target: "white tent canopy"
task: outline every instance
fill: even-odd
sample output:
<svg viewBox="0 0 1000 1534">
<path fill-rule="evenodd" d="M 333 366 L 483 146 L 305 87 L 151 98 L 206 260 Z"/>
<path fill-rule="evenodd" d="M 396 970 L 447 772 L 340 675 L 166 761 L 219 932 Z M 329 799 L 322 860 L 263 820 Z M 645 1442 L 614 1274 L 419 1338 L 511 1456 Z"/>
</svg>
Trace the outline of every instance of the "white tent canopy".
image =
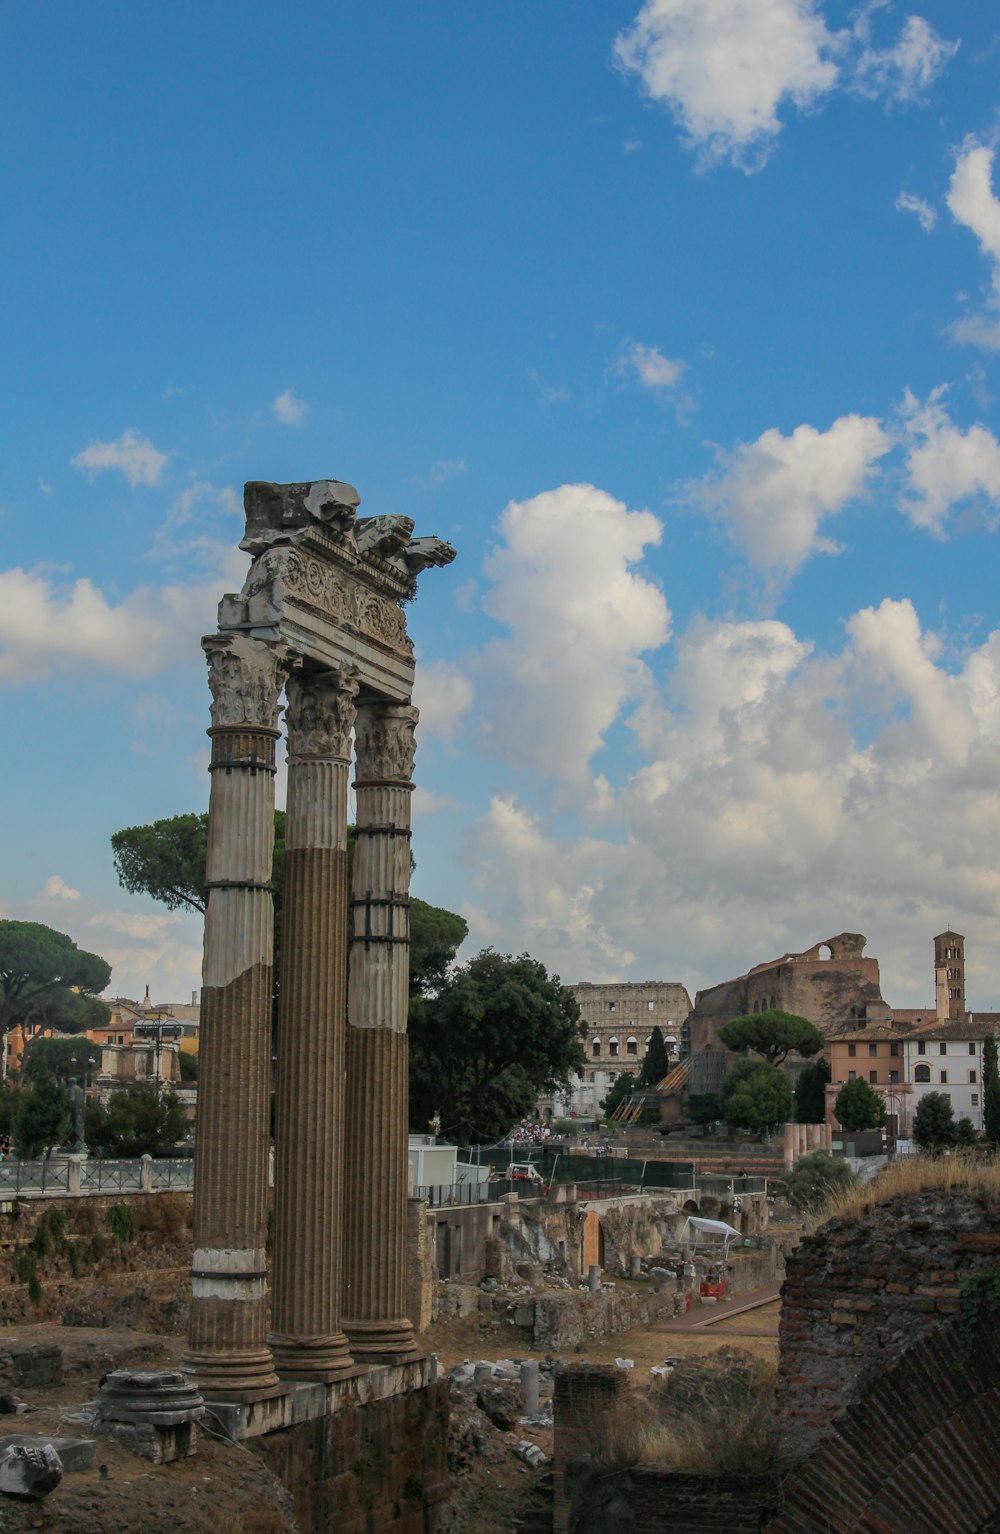
<svg viewBox="0 0 1000 1534">
<path fill-rule="evenodd" d="M 725 1251 L 732 1240 L 741 1240 L 741 1233 L 726 1222 L 691 1215 L 685 1223 L 681 1235 L 682 1241 L 688 1241 L 697 1246 L 699 1239 L 704 1238 L 721 1242 Z"/>
</svg>

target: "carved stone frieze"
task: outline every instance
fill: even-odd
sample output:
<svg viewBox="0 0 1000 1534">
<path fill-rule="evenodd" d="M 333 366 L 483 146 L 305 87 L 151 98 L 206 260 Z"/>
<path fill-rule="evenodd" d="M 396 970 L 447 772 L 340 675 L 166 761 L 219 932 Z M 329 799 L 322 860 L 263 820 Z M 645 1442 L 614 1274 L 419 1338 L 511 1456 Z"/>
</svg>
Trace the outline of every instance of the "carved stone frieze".
<svg viewBox="0 0 1000 1534">
<path fill-rule="evenodd" d="M 405 616 L 391 596 L 384 595 L 359 580 L 355 572 L 349 572 L 307 551 L 283 546 L 268 550 L 254 561 L 240 595 L 249 621 L 262 625 L 280 622 L 287 598 L 314 608 L 336 627 L 355 631 L 410 656 L 413 648 L 406 630 Z"/>
<path fill-rule="evenodd" d="M 402 705 L 370 704 L 359 709 L 355 728 L 356 734 L 357 776 L 359 780 L 393 780 L 408 782 L 412 775 L 416 747 L 415 730 L 419 715 L 415 707 Z"/>
<path fill-rule="evenodd" d="M 288 703 L 285 715 L 289 758 L 348 759 L 350 752 L 350 735 L 354 726 L 358 685 L 357 679 L 345 673 L 322 673 L 315 676 L 296 671 L 288 679 L 286 686 Z"/>
<path fill-rule="evenodd" d="M 212 694 L 211 718 L 213 727 L 240 726 L 273 729 L 277 727 L 279 695 L 284 682 L 284 657 L 277 647 L 241 634 L 219 633 L 204 637 L 202 642 L 209 668 L 209 684 Z"/>
</svg>

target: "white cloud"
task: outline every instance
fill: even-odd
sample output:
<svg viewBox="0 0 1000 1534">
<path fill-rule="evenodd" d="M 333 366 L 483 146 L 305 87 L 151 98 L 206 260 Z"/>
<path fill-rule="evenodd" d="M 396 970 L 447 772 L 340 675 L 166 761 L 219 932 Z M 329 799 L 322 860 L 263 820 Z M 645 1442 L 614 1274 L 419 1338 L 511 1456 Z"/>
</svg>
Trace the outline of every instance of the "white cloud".
<svg viewBox="0 0 1000 1534">
<path fill-rule="evenodd" d="M 449 795 L 437 795 L 417 784 L 414 789 L 411 804 L 413 821 L 417 821 L 429 815 L 441 813 L 446 811 L 451 812 L 466 808 L 464 804 Z"/>
<path fill-rule="evenodd" d="M 992 191 L 994 151 L 971 138 L 966 141 L 957 157 L 947 196 L 947 205 L 957 223 L 970 229 L 978 240 L 983 253 L 992 264 L 991 283 L 992 289 L 984 313 L 974 314 L 960 321 L 953 327 L 956 338 L 992 349 L 1000 349 L 1000 202 Z"/>
<path fill-rule="evenodd" d="M 943 39 L 924 18 L 912 15 L 907 18 L 899 37 L 892 47 L 879 49 L 869 46 L 866 14 L 856 30 L 864 45 L 853 66 L 853 86 L 869 97 L 883 97 L 890 102 L 907 103 L 921 98 L 958 50 L 960 43 Z"/>
<path fill-rule="evenodd" d="M 116 604 L 87 578 L 58 583 L 48 571 L 14 568 L 0 572 L 0 684 L 16 685 L 57 674 L 69 674 L 96 667 L 127 675 L 150 676 L 188 654 L 197 656 L 199 636 L 215 625 L 215 605 L 225 589 L 231 589 L 231 567 L 203 582 L 138 588 Z"/>
<path fill-rule="evenodd" d="M 837 552 L 836 545 L 820 533 L 822 522 L 862 494 L 878 459 L 889 451 L 892 443 L 877 419 L 852 414 L 838 418 L 826 433 L 803 423 L 786 438 L 775 428 L 768 429 L 751 445 L 741 445 L 728 457 L 724 472 L 696 489 L 705 511 L 721 520 L 743 547 L 751 566 L 786 576 L 793 575 L 812 554 Z"/>
<path fill-rule="evenodd" d="M 903 497 L 900 505 L 912 523 L 941 537 L 947 519 L 956 506 L 971 501 L 988 504 L 994 524 L 1000 509 L 1000 441 L 985 427 L 977 423 L 964 432 L 953 424 L 943 404 L 944 388 L 937 388 L 923 404 L 907 390 L 901 410 L 910 439 L 906 462 L 908 495 Z"/>
<path fill-rule="evenodd" d="M 483 600 L 484 610 L 507 628 L 510 637 L 492 642 L 476 664 L 490 702 L 484 712 L 488 748 L 499 756 L 548 771 L 556 778 L 580 781 L 588 778 L 588 763 L 626 702 L 644 695 L 649 677 L 640 655 L 665 643 L 670 632 L 670 615 L 660 588 L 633 570 L 648 545 L 660 543 L 661 523 L 649 511 L 631 511 L 605 492 L 590 485 L 565 485 L 522 502 L 510 502 L 499 521 L 503 543 L 485 560 L 485 572 L 492 585 Z"/>
<path fill-rule="evenodd" d="M 707 162 L 727 160 L 749 172 L 761 168 L 773 148 L 782 126 L 781 112 L 789 105 L 808 110 L 839 86 L 894 104 L 920 100 L 960 45 L 941 38 L 921 16 L 908 17 L 895 43 L 882 49 L 872 45 L 871 16 L 884 6 L 877 0 L 862 9 L 851 30 L 829 31 L 817 0 L 647 0 L 633 23 L 616 38 L 613 55 L 621 69 L 637 75 L 646 94 L 669 109 L 689 145 Z"/>
<path fill-rule="evenodd" d="M 667 358 L 654 346 L 647 346 L 637 342 L 629 344 L 615 365 L 615 371 L 622 372 L 634 370 L 643 385 L 653 390 L 673 388 L 679 380 L 684 369 L 684 362 Z"/>
<path fill-rule="evenodd" d="M 465 459 L 457 459 L 440 460 L 433 464 L 430 473 L 429 477 L 431 485 L 442 485 L 462 475 L 467 471 Z"/>
<path fill-rule="evenodd" d="M 460 667 L 450 662 L 439 660 L 418 663 L 415 676 L 413 700 L 420 712 L 418 739 L 431 736 L 448 740 L 453 738 L 461 722 L 473 705 L 475 694 L 473 683 Z"/>
<path fill-rule="evenodd" d="M 309 408 L 306 402 L 298 397 L 290 387 L 281 393 L 272 401 L 272 409 L 276 418 L 282 425 L 294 427 L 303 425 L 309 413 Z"/>
<path fill-rule="evenodd" d="M 69 886 L 59 874 L 53 874 L 47 879 L 38 896 L 39 900 L 79 901 L 81 897 L 79 891 Z"/>
<path fill-rule="evenodd" d="M 935 226 L 937 216 L 935 211 L 926 201 L 915 195 L 901 190 L 895 204 L 896 210 L 910 212 L 915 214 L 923 230 L 928 233 L 932 231 Z"/>
<path fill-rule="evenodd" d="M 832 56 L 837 45 L 812 0 L 647 0 L 633 24 L 616 38 L 615 57 L 622 69 L 637 74 L 648 97 L 667 106 L 689 142 L 711 160 L 728 159 L 746 169 L 758 168 L 766 158 L 780 130 L 779 109 L 787 101 L 804 108 L 834 87 L 838 72 Z"/>
<path fill-rule="evenodd" d="M 109 469 L 119 469 L 132 487 L 142 484 L 151 486 L 156 484 L 169 456 L 159 452 L 148 439 L 142 437 L 132 428 L 127 428 L 117 440 L 109 442 L 93 441 L 70 461 L 73 467 L 94 472 Z"/>
</svg>

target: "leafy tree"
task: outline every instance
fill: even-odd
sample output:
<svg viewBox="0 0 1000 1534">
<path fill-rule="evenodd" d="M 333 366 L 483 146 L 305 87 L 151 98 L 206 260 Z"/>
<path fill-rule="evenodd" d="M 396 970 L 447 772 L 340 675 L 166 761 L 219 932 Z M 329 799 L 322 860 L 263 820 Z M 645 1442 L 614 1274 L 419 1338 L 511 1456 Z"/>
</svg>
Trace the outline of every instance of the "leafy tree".
<svg viewBox="0 0 1000 1534">
<path fill-rule="evenodd" d="M 639 1087 L 654 1087 L 667 1075 L 669 1068 L 669 1058 L 661 1028 L 657 1024 L 652 1031 L 646 1055 L 643 1061 L 639 1076 Z"/>
<path fill-rule="evenodd" d="M 189 1127 L 183 1108 L 172 1091 L 160 1095 L 153 1086 L 142 1083 L 136 1083 L 112 1091 L 102 1123 L 93 1117 L 87 1128 L 88 1139 L 93 1132 L 93 1143 L 113 1155 L 132 1158 L 145 1154 L 168 1153 L 184 1135 Z"/>
<path fill-rule="evenodd" d="M 738 1052 L 748 1049 L 760 1055 L 771 1065 L 781 1065 L 792 1050 L 807 1057 L 817 1054 L 824 1047 L 825 1039 L 818 1029 L 805 1018 L 776 1009 L 769 1009 L 733 1019 L 719 1030 L 719 1038 L 728 1049 Z"/>
<path fill-rule="evenodd" d="M 791 1082 L 786 1074 L 765 1061 L 744 1060 L 738 1063 L 724 1080 L 721 1093 L 725 1118 L 729 1124 L 745 1127 L 756 1132 L 763 1132 L 789 1119 L 793 1098 Z"/>
<path fill-rule="evenodd" d="M 689 1094 L 684 1098 L 684 1119 L 693 1124 L 702 1126 L 724 1119 L 724 1110 L 722 1100 L 719 1094 L 713 1093 Z"/>
<path fill-rule="evenodd" d="M 72 1107 L 69 1097 L 48 1072 L 41 1072 L 30 1091 L 22 1093 L 13 1119 L 13 1138 L 18 1156 L 31 1159 L 41 1151 L 48 1152 L 66 1139 L 72 1125 Z"/>
<path fill-rule="evenodd" d="M 182 1082 L 197 1081 L 199 1074 L 199 1060 L 198 1055 L 182 1049 L 179 1053 L 180 1078 Z"/>
<path fill-rule="evenodd" d="M 86 1076 L 100 1065 L 101 1055 L 100 1046 L 84 1038 L 57 1038 L 41 1037 L 31 1041 L 27 1049 L 22 1069 L 22 1076 L 27 1083 L 36 1080 L 40 1074 L 49 1073 L 64 1088 L 75 1082 L 83 1082 Z"/>
<path fill-rule="evenodd" d="M 820 1124 L 825 1121 L 826 1107 L 825 1085 L 831 1081 L 831 1068 L 826 1059 L 821 1057 L 802 1069 L 795 1086 L 795 1122 L 800 1123 Z"/>
<path fill-rule="evenodd" d="M 978 1135 L 971 1117 L 963 1116 L 956 1123 L 956 1144 L 964 1146 L 976 1145 L 978 1139 Z"/>
<path fill-rule="evenodd" d="M 606 1097 L 602 1100 L 600 1105 L 603 1116 L 608 1119 L 623 1102 L 640 1088 L 634 1073 L 626 1071 L 619 1074 L 615 1079 Z"/>
<path fill-rule="evenodd" d="M 880 1127 L 886 1123 L 886 1112 L 884 1100 L 867 1082 L 860 1078 L 845 1083 L 838 1093 L 834 1103 L 834 1115 L 844 1130 L 859 1132 Z"/>
<path fill-rule="evenodd" d="M 110 837 L 119 884 L 132 893 L 146 893 L 172 910 L 186 908 L 204 913 L 206 907 L 205 880 L 208 816 L 207 812 L 200 814 L 186 814 L 120 830 Z"/>
<path fill-rule="evenodd" d="M 433 994 L 412 997 L 410 1007 L 410 1123 L 423 1127 L 439 1110 L 444 1135 L 454 1135 L 462 1144 L 494 1138 L 531 1110 L 538 1093 L 553 1090 L 573 1072 L 585 1069 L 578 1004 L 570 991 L 526 953 L 514 958 L 487 949 L 447 976 Z"/>
<path fill-rule="evenodd" d="M 443 908 L 439 908 L 411 896 L 410 910 L 411 945 L 410 950 L 410 995 L 430 996 L 443 986 L 458 949 L 468 934 L 468 925 L 462 917 Z"/>
<path fill-rule="evenodd" d="M 817 1211 L 838 1194 L 858 1185 L 859 1180 L 847 1161 L 830 1156 L 826 1151 L 818 1151 L 798 1158 L 791 1172 L 786 1174 L 784 1180 L 790 1199 L 799 1209 Z"/>
<path fill-rule="evenodd" d="M 79 949 L 70 937 L 38 923 L 4 920 L 0 924 L 0 1034 L 16 1025 L 44 1019 L 47 1007 L 72 1013 L 79 1003 L 70 999 L 76 990 L 91 998 L 107 986 L 111 973 L 110 966 L 99 956 Z"/>
<path fill-rule="evenodd" d="M 1000 1066 L 998 1066 L 998 1048 L 996 1038 L 989 1037 L 984 1041 L 983 1056 L 984 1106 L 984 1128 L 987 1139 L 995 1146 L 1000 1145 Z"/>
<path fill-rule="evenodd" d="M 957 1131 L 952 1103 L 948 1094 L 940 1092 L 929 1092 L 921 1097 L 914 1116 L 912 1129 L 913 1139 L 922 1151 L 935 1155 L 956 1143 Z"/>
</svg>

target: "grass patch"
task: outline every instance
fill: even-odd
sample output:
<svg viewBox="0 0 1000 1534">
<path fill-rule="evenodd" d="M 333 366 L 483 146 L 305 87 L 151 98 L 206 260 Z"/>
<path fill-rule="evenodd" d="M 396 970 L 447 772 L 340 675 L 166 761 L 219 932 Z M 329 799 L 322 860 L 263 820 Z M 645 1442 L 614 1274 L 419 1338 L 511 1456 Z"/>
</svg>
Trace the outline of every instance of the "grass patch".
<svg viewBox="0 0 1000 1534">
<path fill-rule="evenodd" d="M 807 1224 L 807 1231 L 833 1217 L 855 1224 L 870 1215 L 875 1205 L 897 1197 L 914 1196 L 927 1191 L 966 1192 L 982 1198 L 990 1206 L 1000 1204 L 1000 1155 L 985 1157 L 973 1152 L 942 1157 L 906 1156 L 895 1159 L 869 1183 L 834 1196 Z"/>
</svg>

